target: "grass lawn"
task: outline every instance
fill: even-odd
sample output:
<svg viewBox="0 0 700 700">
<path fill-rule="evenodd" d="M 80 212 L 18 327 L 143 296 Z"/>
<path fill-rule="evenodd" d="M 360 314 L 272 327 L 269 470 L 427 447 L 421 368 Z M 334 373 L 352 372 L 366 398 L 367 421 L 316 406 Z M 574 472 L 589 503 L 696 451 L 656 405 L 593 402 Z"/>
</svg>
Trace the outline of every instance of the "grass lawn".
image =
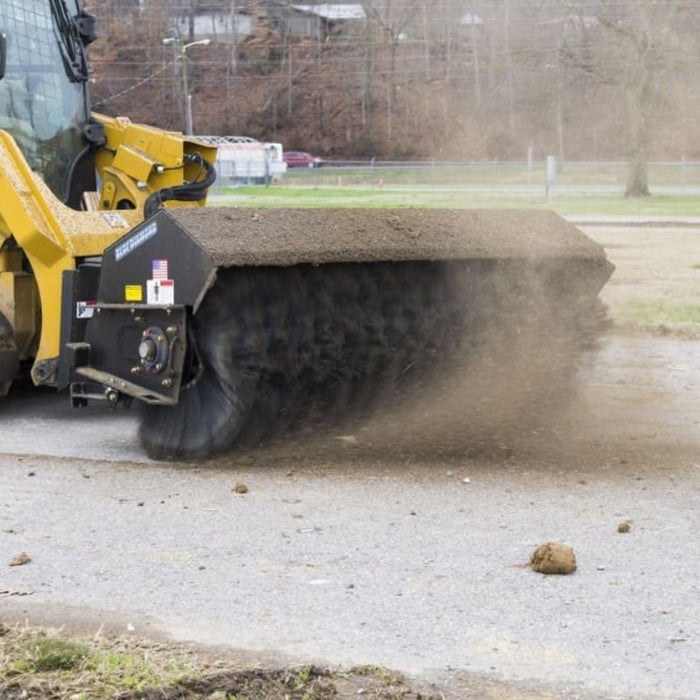
<svg viewBox="0 0 700 700">
<path fill-rule="evenodd" d="M 400 188 L 343 187 L 301 187 L 274 186 L 270 187 L 247 187 L 226 189 L 210 198 L 210 206 L 301 207 L 305 208 L 336 207 L 363 207 L 382 208 L 405 207 L 486 208 L 504 209 L 533 208 L 539 209 L 550 208 L 563 215 L 615 215 L 685 217 L 700 216 L 700 197 L 685 195 L 659 195 L 643 198 L 629 198 L 614 194 L 580 194 L 555 196 L 548 205 L 543 196 L 536 196 L 526 192 L 505 192 L 497 190 L 477 190 L 422 187 Z"/>
</svg>

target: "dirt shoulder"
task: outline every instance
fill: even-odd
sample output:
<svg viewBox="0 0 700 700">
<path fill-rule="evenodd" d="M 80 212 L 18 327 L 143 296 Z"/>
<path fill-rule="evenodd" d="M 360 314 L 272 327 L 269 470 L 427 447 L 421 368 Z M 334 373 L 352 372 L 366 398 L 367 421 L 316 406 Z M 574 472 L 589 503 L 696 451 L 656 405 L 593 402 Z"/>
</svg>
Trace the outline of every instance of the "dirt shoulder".
<svg viewBox="0 0 700 700">
<path fill-rule="evenodd" d="M 50 700 L 62 698 L 99 699 L 173 698 L 183 699 L 208 698 L 220 700 L 251 698 L 297 698 L 318 699 L 363 696 L 381 698 L 439 698 L 445 696 L 435 689 L 415 686 L 402 675 L 377 667 L 359 667 L 343 670 L 313 665 L 268 667 L 250 665 L 231 654 L 111 633 L 100 629 L 91 635 L 84 630 L 27 626 L 16 623 L 0 625 L 0 697 L 9 700 L 24 698 Z"/>
<path fill-rule="evenodd" d="M 398 672 L 375 665 L 338 668 L 313 664 L 303 665 L 253 664 L 229 651 L 220 651 L 190 645 L 163 642 L 107 631 L 101 627 L 92 633 L 85 628 L 34 626 L 16 622 L 7 624 L 0 623 L 0 696 L 5 700 L 103 700 L 108 697 L 123 700 L 257 700 L 261 698 L 293 700 L 324 700 L 362 697 L 386 700 L 441 700 L 461 698 L 544 700 L 555 697 L 514 687 L 501 683 L 464 675 L 454 680 L 454 688 L 440 687 L 410 678 Z"/>
</svg>

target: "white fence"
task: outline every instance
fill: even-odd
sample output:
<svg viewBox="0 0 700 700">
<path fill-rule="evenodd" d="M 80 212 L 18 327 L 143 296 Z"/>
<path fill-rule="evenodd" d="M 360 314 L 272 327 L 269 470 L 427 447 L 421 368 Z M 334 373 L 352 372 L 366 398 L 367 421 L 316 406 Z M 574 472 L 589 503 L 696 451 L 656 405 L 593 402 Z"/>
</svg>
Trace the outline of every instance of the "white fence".
<svg viewBox="0 0 700 700">
<path fill-rule="evenodd" d="M 346 160 L 325 160 L 322 167 L 309 170 L 304 168 L 290 169 L 281 181 L 283 185 L 305 185 L 335 187 L 371 187 L 394 188 L 429 187 L 476 191 L 492 191 L 543 194 L 547 187 L 546 161 L 483 161 L 473 162 Z M 626 189 L 627 162 L 621 161 L 559 161 L 556 165 L 556 175 L 552 184 L 551 193 L 585 193 L 589 194 L 624 193 Z M 700 194 L 700 161 L 651 161 L 648 166 L 649 187 L 656 194 L 693 195 Z"/>
</svg>

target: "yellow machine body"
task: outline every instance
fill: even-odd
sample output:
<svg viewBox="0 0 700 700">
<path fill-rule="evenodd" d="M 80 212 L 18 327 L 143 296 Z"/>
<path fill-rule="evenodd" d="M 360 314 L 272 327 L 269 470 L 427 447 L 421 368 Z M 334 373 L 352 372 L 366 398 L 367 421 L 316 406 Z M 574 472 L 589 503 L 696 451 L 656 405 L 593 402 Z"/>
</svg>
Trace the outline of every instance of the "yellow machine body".
<svg viewBox="0 0 700 700">
<path fill-rule="evenodd" d="M 85 210 L 77 211 L 63 204 L 36 173 L 32 171 L 14 139 L 7 132 L 0 130 L 0 312 L 13 328 L 20 362 L 33 361 L 32 378 L 36 384 L 55 385 L 56 365 L 60 350 L 61 318 L 61 286 L 64 271 L 76 268 L 76 260 L 101 256 L 106 247 L 124 235 L 143 219 L 143 205 L 149 195 L 163 188 L 179 186 L 196 175 L 197 165 L 185 163 L 185 155 L 197 152 L 213 165 L 217 149 L 178 134 L 136 124 L 124 117 L 110 118 L 95 114 L 94 119 L 104 127 L 105 144 L 96 151 L 95 160 L 100 188 L 96 193 L 84 193 Z M 201 206 L 206 202 L 203 198 L 194 202 L 173 202 L 172 206 Z"/>
</svg>

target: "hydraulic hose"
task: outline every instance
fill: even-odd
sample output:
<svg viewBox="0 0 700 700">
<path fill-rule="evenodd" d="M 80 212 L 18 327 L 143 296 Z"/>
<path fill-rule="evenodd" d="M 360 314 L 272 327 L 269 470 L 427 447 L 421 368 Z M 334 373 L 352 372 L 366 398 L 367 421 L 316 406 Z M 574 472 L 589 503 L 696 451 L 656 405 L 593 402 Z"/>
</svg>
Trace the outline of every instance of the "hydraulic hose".
<svg viewBox="0 0 700 700">
<path fill-rule="evenodd" d="M 174 187 L 163 188 L 151 194 L 147 199 L 144 206 L 144 217 L 148 218 L 155 214 L 162 206 L 164 202 L 173 200 L 180 201 L 197 201 L 204 198 L 208 189 L 216 181 L 216 170 L 200 153 L 185 154 L 185 161 L 189 163 L 195 163 L 200 165 L 200 170 L 193 181 Z M 200 179 L 203 171 L 204 176 Z"/>
</svg>

